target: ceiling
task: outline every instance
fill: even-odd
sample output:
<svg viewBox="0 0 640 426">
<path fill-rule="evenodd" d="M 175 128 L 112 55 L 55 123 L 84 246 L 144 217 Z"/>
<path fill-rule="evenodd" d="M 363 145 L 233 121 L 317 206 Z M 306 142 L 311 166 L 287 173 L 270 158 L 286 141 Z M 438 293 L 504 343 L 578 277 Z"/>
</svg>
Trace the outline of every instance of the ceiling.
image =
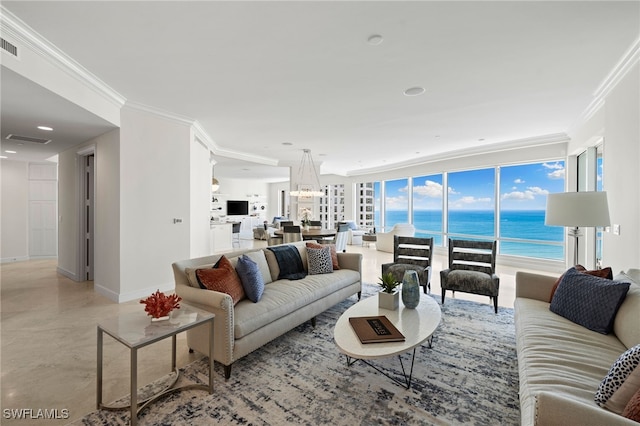
<svg viewBox="0 0 640 426">
<path fill-rule="evenodd" d="M 288 179 L 288 168 L 280 167 L 300 160 L 303 148 L 309 148 L 324 174 L 357 175 L 481 147 L 502 146 L 525 139 L 569 133 L 590 105 L 599 86 L 640 35 L 640 1 L 495 2 L 481 1 L 290 2 L 172 1 L 112 2 L 2 1 L 4 7 L 132 103 L 147 105 L 196 120 L 223 154 L 214 170 L 220 177 Z M 2 74 L 2 151 L 7 146 L 6 133 L 53 138 L 40 159 L 110 130 L 110 124 L 4 68 Z M 412 86 L 426 89 L 421 96 L 406 96 L 403 92 Z M 49 137 L 34 127 L 43 123 L 54 128 Z M 371 35 L 383 36 L 380 45 L 368 42 Z M 249 155 L 256 157 L 257 164 L 239 160 Z"/>
</svg>

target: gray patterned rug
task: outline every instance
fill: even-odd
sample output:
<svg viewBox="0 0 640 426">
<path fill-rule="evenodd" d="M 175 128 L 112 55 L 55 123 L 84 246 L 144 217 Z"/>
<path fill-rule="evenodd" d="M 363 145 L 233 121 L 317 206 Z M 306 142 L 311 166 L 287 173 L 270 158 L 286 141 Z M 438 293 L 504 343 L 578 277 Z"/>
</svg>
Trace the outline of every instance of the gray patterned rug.
<svg viewBox="0 0 640 426">
<path fill-rule="evenodd" d="M 325 425 L 452 425 L 463 424 L 486 425 L 519 425 L 518 377 L 512 309 L 501 308 L 495 315 L 491 305 L 448 298 L 442 308 L 443 320 L 434 336 L 433 349 L 426 345 L 417 349 L 412 386 L 409 390 L 360 362 L 348 367 L 344 357 L 338 353 L 333 340 L 333 327 L 341 313 L 357 301 L 355 295 L 318 316 L 316 328 L 305 323 L 235 363 L 230 381 L 224 382 L 222 367 L 216 364 L 215 394 L 188 390 L 172 394 L 154 404 L 139 415 L 139 425 L 281 425 L 286 424 Z M 98 425 L 128 425 L 128 412 L 99 410 L 89 414 L 73 424 Z M 207 383 L 207 363 L 202 359 L 185 366 L 181 371 L 181 382 Z M 389 374 L 401 377 L 401 368 L 397 357 L 377 361 L 376 365 Z M 365 285 L 363 297 L 370 296 L 377 290 L 377 286 Z M 408 354 L 403 357 L 405 366 L 411 363 Z"/>
</svg>

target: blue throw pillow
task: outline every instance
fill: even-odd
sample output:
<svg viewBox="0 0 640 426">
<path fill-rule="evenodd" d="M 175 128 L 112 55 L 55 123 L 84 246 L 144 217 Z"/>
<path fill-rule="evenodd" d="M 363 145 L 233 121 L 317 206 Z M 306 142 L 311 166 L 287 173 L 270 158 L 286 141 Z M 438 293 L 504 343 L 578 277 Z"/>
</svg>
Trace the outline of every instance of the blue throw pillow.
<svg viewBox="0 0 640 426">
<path fill-rule="evenodd" d="M 630 282 L 614 281 L 582 273 L 572 267 L 564 275 L 554 295 L 550 305 L 551 311 L 589 329 L 606 335 L 611 332 L 617 311 L 624 300 L 630 286 Z"/>
<path fill-rule="evenodd" d="M 236 271 L 240 279 L 246 295 L 254 303 L 259 301 L 263 294 L 265 286 L 264 281 L 258 266 L 252 259 L 245 255 L 243 255 L 237 259 Z"/>
</svg>

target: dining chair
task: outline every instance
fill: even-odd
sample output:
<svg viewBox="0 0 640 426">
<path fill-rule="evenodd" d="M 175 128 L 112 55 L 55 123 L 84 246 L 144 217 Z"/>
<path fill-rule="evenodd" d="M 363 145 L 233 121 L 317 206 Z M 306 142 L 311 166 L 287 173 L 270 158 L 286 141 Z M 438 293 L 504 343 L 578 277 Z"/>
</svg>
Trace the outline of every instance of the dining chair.
<svg viewBox="0 0 640 426">
<path fill-rule="evenodd" d="M 303 240 L 300 226 L 295 225 L 288 225 L 284 226 L 283 235 L 283 243 L 290 243 L 299 241 Z"/>
<path fill-rule="evenodd" d="M 241 223 L 239 222 L 234 222 L 232 225 L 232 237 L 233 239 L 232 244 L 240 246 L 240 233 Z"/>
</svg>

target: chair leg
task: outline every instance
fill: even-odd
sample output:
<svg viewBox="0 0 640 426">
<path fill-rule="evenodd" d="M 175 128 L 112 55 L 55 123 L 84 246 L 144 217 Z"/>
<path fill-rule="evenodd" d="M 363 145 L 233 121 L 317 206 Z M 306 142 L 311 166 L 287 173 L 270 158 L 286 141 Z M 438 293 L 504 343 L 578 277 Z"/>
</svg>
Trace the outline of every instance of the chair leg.
<svg viewBox="0 0 640 426">
<path fill-rule="evenodd" d="M 362 300 L 361 299 L 361 292 L 359 292 L 357 293 L 358 301 Z"/>
<path fill-rule="evenodd" d="M 445 301 L 445 296 L 446 290 L 444 289 L 442 289 L 442 294 L 441 298 L 442 304 L 443 306 Z"/>
<path fill-rule="evenodd" d="M 498 311 L 498 297 L 496 296 L 492 298 L 493 300 L 495 312 L 497 315 Z"/>
</svg>

